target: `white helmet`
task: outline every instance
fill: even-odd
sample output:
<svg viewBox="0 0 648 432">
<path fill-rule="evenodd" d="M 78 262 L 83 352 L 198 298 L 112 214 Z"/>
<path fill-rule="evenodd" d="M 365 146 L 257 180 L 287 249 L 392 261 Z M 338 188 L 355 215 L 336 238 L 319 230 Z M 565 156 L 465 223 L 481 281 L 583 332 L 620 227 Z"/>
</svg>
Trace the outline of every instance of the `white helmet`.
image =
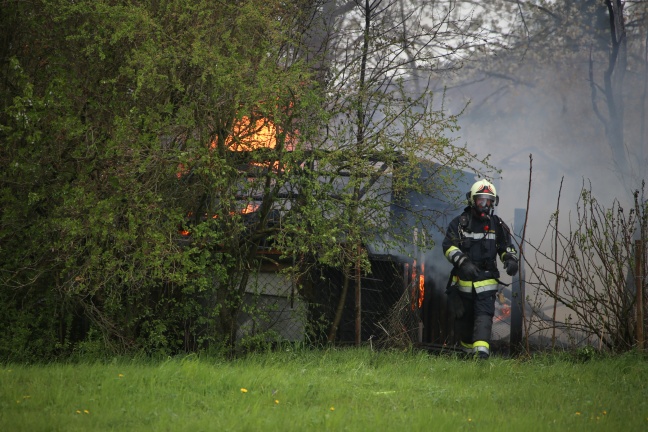
<svg viewBox="0 0 648 432">
<path fill-rule="evenodd" d="M 471 204 L 474 203 L 474 199 L 477 197 L 484 197 L 490 199 L 494 202 L 494 206 L 498 204 L 498 198 L 497 194 L 496 189 L 493 184 L 486 180 L 482 179 L 474 183 L 471 188 L 469 197 Z"/>
<path fill-rule="evenodd" d="M 474 183 L 471 188 L 469 193 L 466 194 L 469 201 L 469 205 L 472 206 L 481 213 L 493 211 L 494 206 L 498 206 L 499 198 L 497 195 L 496 189 L 493 184 L 486 180 L 482 179 Z M 478 205 L 476 200 L 479 198 L 485 198 L 491 201 L 489 206 Z"/>
</svg>

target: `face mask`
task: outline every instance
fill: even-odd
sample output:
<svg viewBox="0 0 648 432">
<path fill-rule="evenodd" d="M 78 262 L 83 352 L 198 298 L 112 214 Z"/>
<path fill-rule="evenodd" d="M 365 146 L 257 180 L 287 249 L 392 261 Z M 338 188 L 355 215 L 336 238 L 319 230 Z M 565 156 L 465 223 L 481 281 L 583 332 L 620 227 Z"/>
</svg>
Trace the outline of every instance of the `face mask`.
<svg viewBox="0 0 648 432">
<path fill-rule="evenodd" d="M 492 208 L 492 200 L 491 200 L 487 198 L 480 197 L 475 199 L 475 203 L 477 208 L 482 211 L 484 211 L 490 208 Z"/>
<path fill-rule="evenodd" d="M 485 221 L 489 220 L 492 211 L 493 205 L 493 200 L 483 197 L 478 197 L 474 199 L 475 204 L 474 209 L 476 215 L 481 219 Z"/>
</svg>

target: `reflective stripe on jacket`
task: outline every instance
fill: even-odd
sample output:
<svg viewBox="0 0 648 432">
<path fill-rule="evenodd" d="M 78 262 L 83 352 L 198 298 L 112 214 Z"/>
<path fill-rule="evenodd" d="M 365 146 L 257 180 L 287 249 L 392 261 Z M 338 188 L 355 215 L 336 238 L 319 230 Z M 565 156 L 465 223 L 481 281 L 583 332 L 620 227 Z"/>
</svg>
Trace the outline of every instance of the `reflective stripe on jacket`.
<svg viewBox="0 0 648 432">
<path fill-rule="evenodd" d="M 459 279 L 458 283 L 458 287 L 460 291 L 468 293 L 472 292 L 473 286 L 476 293 L 481 293 L 483 292 L 497 290 L 498 288 L 498 281 L 495 279 L 487 279 L 479 281 L 474 282 L 470 281 L 464 281 Z"/>
<path fill-rule="evenodd" d="M 460 255 L 463 254 L 480 269 L 481 275 L 474 281 L 459 280 L 458 286 L 460 291 L 471 292 L 473 288 L 478 293 L 497 290 L 498 286 L 497 278 L 500 276 L 496 260 L 498 256 L 502 259 L 505 254 L 518 255 L 512 243 L 509 228 L 494 214 L 489 221 L 484 221 L 474 217 L 468 206 L 463 214 L 456 217 L 450 222 L 443 241 L 442 246 L 446 259 L 454 265 L 458 264 Z"/>
</svg>

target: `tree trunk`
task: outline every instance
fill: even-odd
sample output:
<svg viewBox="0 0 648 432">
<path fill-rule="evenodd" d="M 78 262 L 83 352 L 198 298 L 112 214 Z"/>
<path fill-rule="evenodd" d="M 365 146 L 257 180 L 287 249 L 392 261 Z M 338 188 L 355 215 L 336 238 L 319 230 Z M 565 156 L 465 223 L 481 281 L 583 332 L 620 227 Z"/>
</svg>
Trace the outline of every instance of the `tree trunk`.
<svg viewBox="0 0 648 432">
<path fill-rule="evenodd" d="M 336 313 L 332 324 L 329 330 L 327 339 L 329 343 L 335 342 L 337 331 L 342 317 L 347 294 L 348 293 L 349 281 L 348 271 L 344 271 L 344 278 L 341 295 L 336 309 Z"/>
</svg>

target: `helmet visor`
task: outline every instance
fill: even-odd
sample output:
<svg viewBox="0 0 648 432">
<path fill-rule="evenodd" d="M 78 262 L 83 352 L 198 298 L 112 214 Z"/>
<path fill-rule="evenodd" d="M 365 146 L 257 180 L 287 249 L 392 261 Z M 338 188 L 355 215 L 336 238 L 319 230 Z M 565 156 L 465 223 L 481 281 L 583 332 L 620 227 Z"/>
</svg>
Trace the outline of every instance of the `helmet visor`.
<svg viewBox="0 0 648 432">
<path fill-rule="evenodd" d="M 475 205 L 479 208 L 481 209 L 489 207 L 493 208 L 493 200 L 491 196 L 487 195 L 476 195 L 474 198 Z"/>
</svg>

